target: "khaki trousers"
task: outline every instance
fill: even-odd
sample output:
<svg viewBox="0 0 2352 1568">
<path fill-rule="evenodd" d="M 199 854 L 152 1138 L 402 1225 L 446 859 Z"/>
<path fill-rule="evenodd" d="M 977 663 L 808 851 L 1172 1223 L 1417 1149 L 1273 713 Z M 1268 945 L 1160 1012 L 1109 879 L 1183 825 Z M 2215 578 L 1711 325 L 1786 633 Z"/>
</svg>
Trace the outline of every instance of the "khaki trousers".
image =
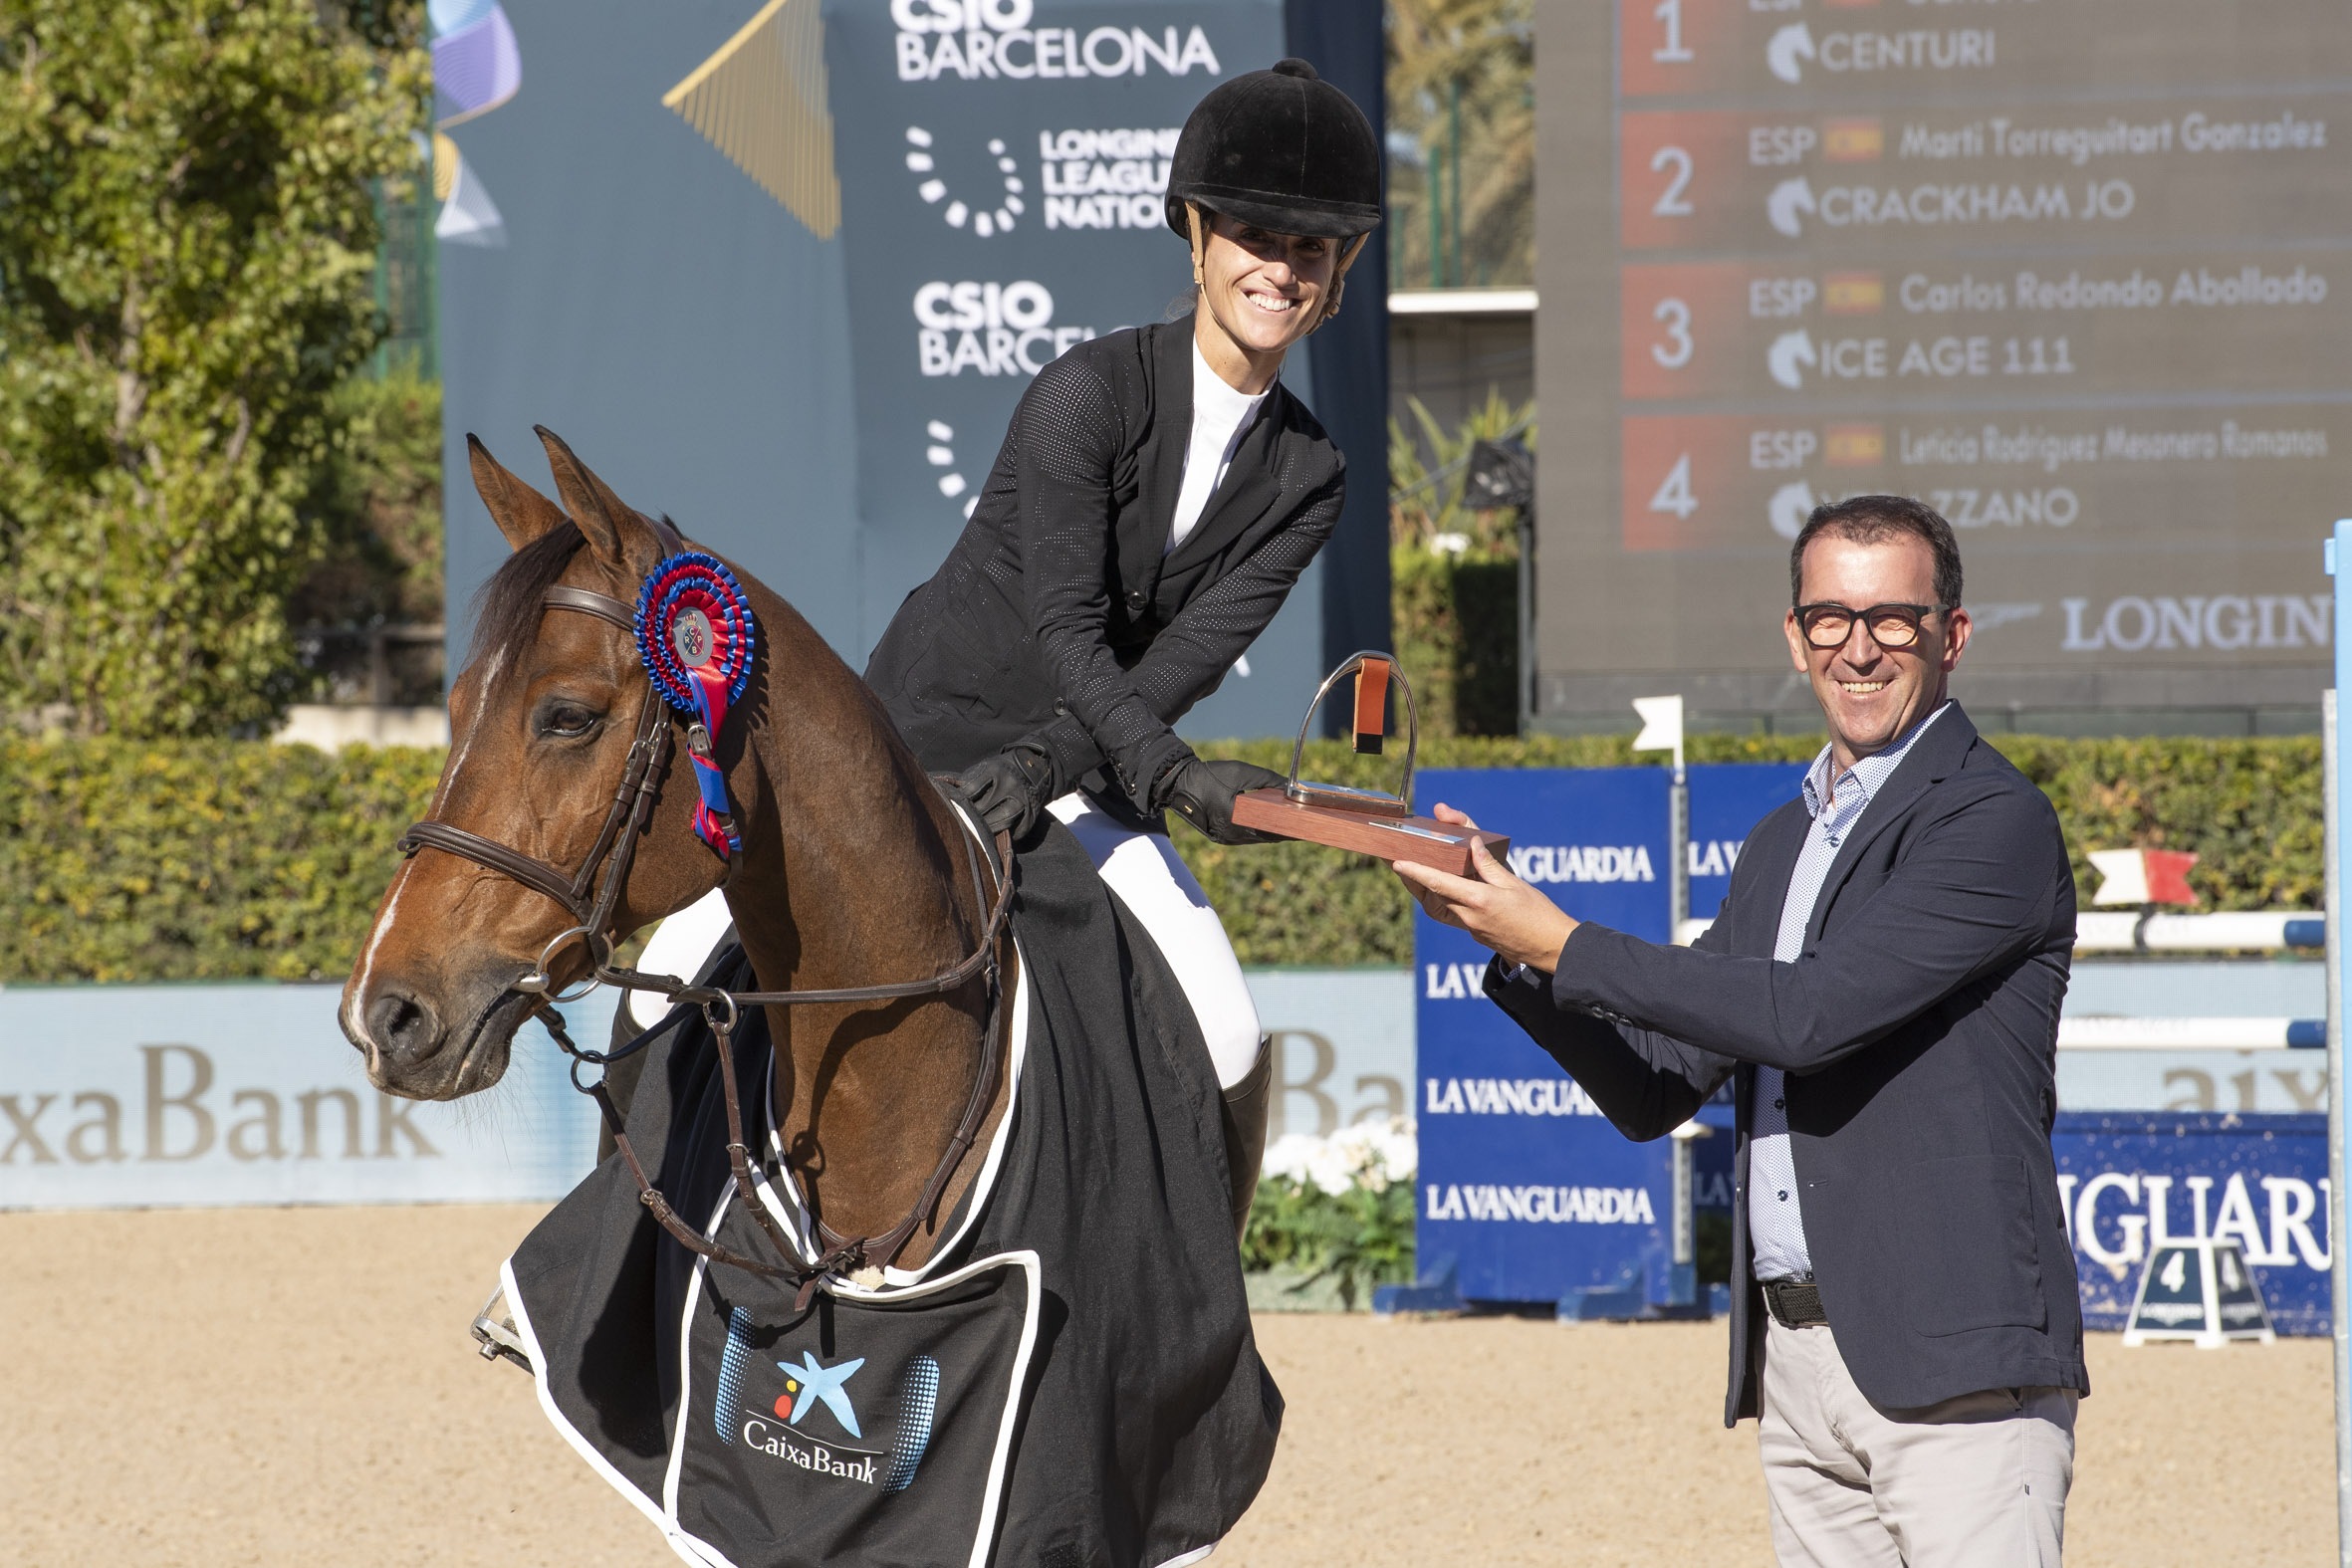
<svg viewBox="0 0 2352 1568">
<path fill-rule="evenodd" d="M 2076 1392 L 2053 1388 L 1994 1389 L 1917 1409 L 1882 1409 L 1869 1403 L 1852 1382 L 1828 1326 L 1789 1329 L 1767 1322 L 1759 1436 L 1775 1552 L 1782 1568 L 2058 1568 L 2065 1501 L 2071 1478 Z"/>
</svg>

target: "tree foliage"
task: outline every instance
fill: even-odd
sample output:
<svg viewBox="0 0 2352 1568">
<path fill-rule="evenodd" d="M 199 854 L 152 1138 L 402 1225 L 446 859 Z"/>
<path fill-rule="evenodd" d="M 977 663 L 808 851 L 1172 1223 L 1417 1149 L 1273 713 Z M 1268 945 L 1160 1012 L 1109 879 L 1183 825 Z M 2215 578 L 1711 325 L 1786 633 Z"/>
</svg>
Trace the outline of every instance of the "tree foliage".
<svg viewBox="0 0 2352 1568">
<path fill-rule="evenodd" d="M 1538 430 L 1533 402 L 1515 409 L 1491 388 L 1487 402 L 1451 433 L 1441 427 L 1418 398 L 1408 399 L 1422 439 L 1418 442 L 1399 419 L 1390 419 L 1392 636 L 1394 650 L 1413 680 L 1426 736 L 1514 735 L 1519 725 L 1519 546 L 1516 510 L 1473 508 L 1466 493 L 1468 458 L 1477 441 L 1515 438 L 1535 449 Z"/>
<path fill-rule="evenodd" d="M 318 528 L 304 505 L 332 443 L 331 393 L 372 344 L 377 326 L 369 275 L 377 242 L 371 181 L 406 178 L 428 75 L 415 11 L 320 5 L 314 0 L 0 0 L 0 707 L 68 710 L 81 730 L 148 736 L 216 734 L 273 720 L 301 678 L 283 606 L 318 551 Z"/>
<path fill-rule="evenodd" d="M 1388 0 L 1387 112 L 1403 168 L 1392 170 L 1389 219 L 1395 287 L 1426 287 L 1434 277 L 1429 217 L 1432 197 L 1439 189 L 1447 283 L 1455 286 L 1526 285 L 1533 283 L 1534 40 L 1532 0 Z M 1451 253 L 1459 204 L 1460 255 Z"/>
<path fill-rule="evenodd" d="M 1531 451 L 1538 450 L 1538 413 L 1532 400 L 1514 409 L 1497 388 L 1490 386 L 1486 405 L 1473 411 L 1452 432 L 1443 429 L 1417 395 L 1406 399 L 1418 427 L 1418 439 L 1393 414 L 1389 421 L 1391 545 L 1428 547 L 1445 536 L 1459 536 L 1466 549 L 1517 559 L 1517 513 L 1510 509 L 1475 509 L 1466 493 L 1469 455 L 1479 441 L 1517 439 Z"/>
<path fill-rule="evenodd" d="M 308 510 L 321 521 L 322 553 L 289 605 L 295 625 L 361 625 L 376 621 L 431 622 L 441 618 L 444 589 L 441 494 L 441 383 L 420 376 L 414 355 L 396 358 L 382 377 L 354 376 L 336 389 L 330 402 L 333 440 Z"/>
</svg>

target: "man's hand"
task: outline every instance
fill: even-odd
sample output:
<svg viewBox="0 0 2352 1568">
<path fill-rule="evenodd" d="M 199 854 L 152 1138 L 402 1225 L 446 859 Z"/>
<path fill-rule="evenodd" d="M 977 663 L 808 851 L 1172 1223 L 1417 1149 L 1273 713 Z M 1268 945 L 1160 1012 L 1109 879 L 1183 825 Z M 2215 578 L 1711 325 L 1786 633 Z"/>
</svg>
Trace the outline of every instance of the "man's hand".
<svg viewBox="0 0 2352 1568">
<path fill-rule="evenodd" d="M 1481 841 L 1473 840 L 1473 878 L 1457 877 L 1414 862 L 1392 862 L 1392 869 L 1406 884 L 1413 897 L 1433 919 L 1461 929 L 1509 963 L 1523 964 L 1545 974 L 1552 973 L 1567 937 L 1577 924 L 1546 897 L 1493 858 Z M 1440 821 L 1473 828 L 1477 825 L 1465 814 L 1440 802 L 1432 813 Z"/>
</svg>

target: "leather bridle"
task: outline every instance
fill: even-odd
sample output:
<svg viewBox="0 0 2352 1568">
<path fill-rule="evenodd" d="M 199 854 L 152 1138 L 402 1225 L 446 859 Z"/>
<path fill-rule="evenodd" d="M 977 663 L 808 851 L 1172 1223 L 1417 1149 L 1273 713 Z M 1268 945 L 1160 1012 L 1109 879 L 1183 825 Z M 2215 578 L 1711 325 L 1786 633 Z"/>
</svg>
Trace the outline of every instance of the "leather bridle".
<svg viewBox="0 0 2352 1568">
<path fill-rule="evenodd" d="M 645 1204 L 662 1228 L 691 1252 L 761 1275 L 799 1280 L 796 1311 L 803 1310 L 823 1276 L 890 1265 L 920 1226 L 932 1216 L 993 1103 L 1002 1074 L 1003 986 L 997 952 L 1010 913 L 1014 866 L 1009 833 L 996 834 L 995 898 L 989 899 L 971 829 L 961 834 L 977 907 L 989 909 L 985 930 L 970 957 L 931 979 L 834 990 L 730 991 L 614 966 L 611 921 L 673 754 L 669 705 L 647 675 L 645 701 L 620 781 L 594 842 L 575 873 L 471 831 L 430 819 L 413 822 L 396 842 L 404 857 L 426 848 L 463 858 L 525 886 L 562 906 L 578 922 L 545 945 L 536 968 L 509 987 L 542 998 L 533 1010 L 573 1061 L 574 1085 L 594 1098 Z M 958 1128 L 911 1211 L 894 1228 L 872 1236 L 844 1237 L 810 1211 L 825 1252 L 812 1264 L 799 1264 L 796 1248 L 757 1197 L 745 1135 L 731 1036 L 746 1006 L 855 1005 L 951 993 L 984 976 L 989 991 L 981 1060 Z M 603 1080 L 581 1082 L 582 1065 L 606 1066 L 645 1047 L 689 1012 L 698 1008 L 715 1036 L 729 1130 L 728 1149 L 737 1196 L 788 1263 L 780 1268 L 738 1254 L 701 1235 L 680 1218 L 643 1169 Z M 552 1004 L 580 999 L 601 983 L 662 994 L 674 1004 L 669 1015 L 625 1044 L 601 1053 L 577 1046 Z M 636 618 L 628 605 L 592 590 L 559 584 L 545 591 L 543 607 L 591 614 L 627 632 L 634 659 Z M 577 936 L 587 947 L 590 970 L 584 991 L 559 996 L 552 977 L 551 960 Z M 713 740 L 698 722 L 687 735 L 688 748 L 707 758 Z M 667 551 L 683 548 L 673 530 L 653 524 Z"/>
<path fill-rule="evenodd" d="M 549 994 L 554 1002 L 578 998 L 554 996 L 549 960 L 576 936 L 588 946 L 592 976 L 599 978 L 611 955 L 610 922 L 633 860 L 636 845 L 650 819 L 673 749 L 667 705 L 648 678 L 637 729 L 620 781 L 596 838 L 576 872 L 568 874 L 552 863 L 470 831 L 428 818 L 411 824 L 395 844 L 406 857 L 426 847 L 468 859 L 542 894 L 565 908 L 580 923 L 564 931 L 543 948 L 537 970 L 518 981 L 512 989 Z M 560 585 L 546 590 L 544 607 L 577 611 L 604 618 L 631 636 L 633 657 L 634 615 L 622 602 L 591 590 Z M 611 858 L 592 903 L 588 897 L 598 866 Z"/>
</svg>

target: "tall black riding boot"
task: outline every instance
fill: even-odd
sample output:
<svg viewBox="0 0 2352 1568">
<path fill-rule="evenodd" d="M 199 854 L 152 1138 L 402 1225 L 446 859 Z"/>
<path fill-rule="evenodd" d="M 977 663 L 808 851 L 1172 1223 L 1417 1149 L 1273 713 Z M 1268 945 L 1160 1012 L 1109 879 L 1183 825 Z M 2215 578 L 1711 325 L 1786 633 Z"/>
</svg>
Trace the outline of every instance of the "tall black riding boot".
<svg viewBox="0 0 2352 1568">
<path fill-rule="evenodd" d="M 1263 1162 L 1271 1104 L 1272 1076 L 1271 1036 L 1265 1036 L 1252 1067 L 1239 1082 L 1223 1091 L 1222 1114 L 1237 1239 L 1246 1229 Z"/>
</svg>

